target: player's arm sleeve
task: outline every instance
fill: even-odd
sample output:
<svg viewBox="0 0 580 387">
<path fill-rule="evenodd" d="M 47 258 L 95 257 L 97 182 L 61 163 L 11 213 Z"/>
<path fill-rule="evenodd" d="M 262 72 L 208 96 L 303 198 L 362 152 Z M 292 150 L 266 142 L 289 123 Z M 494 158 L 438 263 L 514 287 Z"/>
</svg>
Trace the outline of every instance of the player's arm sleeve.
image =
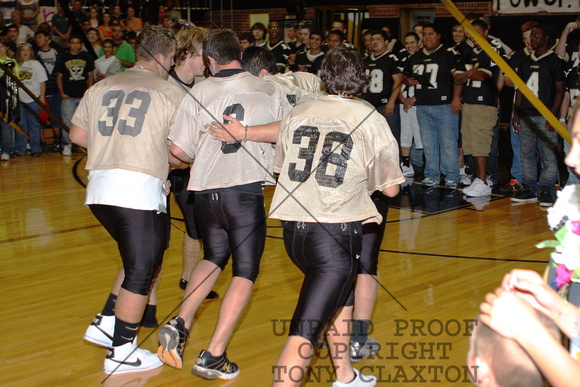
<svg viewBox="0 0 580 387">
<path fill-rule="evenodd" d="M 368 168 L 368 190 L 369 194 L 376 191 L 383 191 L 388 188 L 406 182 L 399 165 L 399 156 L 396 142 L 390 144 L 377 152 L 375 154 L 367 168 Z"/>
<path fill-rule="evenodd" d="M 286 119 L 281 122 L 278 134 L 278 139 L 276 145 L 276 149 L 274 159 L 274 164 L 273 169 L 274 173 L 280 173 L 282 169 L 286 151 L 286 141 L 284 140 L 285 134 L 287 130 L 288 120 Z"/>
<path fill-rule="evenodd" d="M 383 191 L 388 188 L 405 182 L 399 163 L 399 152 L 396 140 L 390 131 L 388 127 L 384 127 L 386 123 L 380 120 L 376 120 L 374 125 L 376 129 L 373 136 L 366 141 L 368 145 L 366 148 L 366 153 L 369 157 L 367 163 L 368 189 L 369 195 L 376 191 Z"/>
<path fill-rule="evenodd" d="M 71 120 L 71 123 L 81 128 L 86 131 L 88 131 L 90 126 L 89 125 L 89 109 L 91 97 L 91 93 L 87 91 L 84 96 L 81 100 Z"/>
<path fill-rule="evenodd" d="M 280 91 L 279 90 L 277 95 L 276 98 L 278 98 L 281 102 L 278 114 L 277 121 L 281 121 L 282 120 L 291 112 L 293 108 L 292 106 L 284 94 Z"/>
<path fill-rule="evenodd" d="M 84 98 L 81 101 L 76 109 L 71 121 L 72 123 L 69 134 L 71 141 L 83 147 L 87 148 L 89 143 L 89 112 L 88 110 L 90 95 L 89 93 L 86 93 Z"/>
<path fill-rule="evenodd" d="M 173 119 L 173 123 L 171 124 L 168 138 L 172 143 L 174 145 L 178 147 L 191 159 L 193 159 L 195 155 L 195 151 L 197 132 L 197 121 L 193 115 L 185 104 L 188 101 L 187 97 L 177 111 Z"/>
</svg>

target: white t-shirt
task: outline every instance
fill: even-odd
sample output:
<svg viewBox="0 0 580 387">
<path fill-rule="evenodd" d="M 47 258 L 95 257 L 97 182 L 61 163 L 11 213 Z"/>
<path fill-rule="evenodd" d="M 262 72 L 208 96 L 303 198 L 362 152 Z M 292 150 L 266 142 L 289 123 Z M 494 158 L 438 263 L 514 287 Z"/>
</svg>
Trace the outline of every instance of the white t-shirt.
<svg viewBox="0 0 580 387">
<path fill-rule="evenodd" d="M 106 170 L 91 170 L 89 173 L 89 183 L 87 187 L 85 205 L 87 206 L 93 204 L 109 205 L 139 210 L 154 210 L 167 213 L 165 189 L 165 183 L 160 179 L 147 174 L 123 169 L 108 169 Z"/>
<path fill-rule="evenodd" d="M 48 80 L 45 68 L 41 63 L 36 60 L 28 60 L 19 67 L 19 78 L 24 84 L 36 97 L 40 97 L 41 89 L 41 83 Z M 24 103 L 30 103 L 34 102 L 33 98 L 31 97 L 25 92 L 22 89 L 19 93 L 19 100 Z"/>
<path fill-rule="evenodd" d="M 95 72 L 96 74 L 100 73 L 107 76 L 111 76 L 116 74 L 121 71 L 121 63 L 115 55 L 113 55 L 109 58 L 104 57 L 106 56 L 102 56 L 95 61 Z M 97 78 L 95 75 L 95 81 Z"/>
<path fill-rule="evenodd" d="M 30 28 L 25 25 L 22 25 L 19 27 L 18 44 L 21 45 L 24 43 L 30 38 L 34 37 L 34 32 Z"/>
</svg>

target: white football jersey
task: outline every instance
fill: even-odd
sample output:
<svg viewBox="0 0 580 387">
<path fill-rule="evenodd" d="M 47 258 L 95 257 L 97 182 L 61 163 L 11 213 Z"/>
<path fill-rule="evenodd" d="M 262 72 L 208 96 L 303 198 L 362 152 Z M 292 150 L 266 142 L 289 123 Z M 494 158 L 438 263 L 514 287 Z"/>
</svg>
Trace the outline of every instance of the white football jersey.
<svg viewBox="0 0 580 387">
<path fill-rule="evenodd" d="M 313 74 L 305 72 L 289 72 L 278 74 L 265 76 L 263 79 L 273 84 L 283 92 L 291 105 L 294 106 L 299 103 L 316 98 L 317 96 L 321 94 L 321 81 L 319 77 Z"/>
<path fill-rule="evenodd" d="M 289 113 L 291 107 L 283 93 L 271 84 L 247 72 L 243 72 L 226 77 L 214 76 L 199 84 L 195 85 L 184 99 L 179 109 L 169 137 L 173 144 L 182 149 L 189 157 L 194 159 L 188 190 L 195 191 L 230 187 L 257 182 L 263 182 L 267 184 L 276 184 L 272 174 L 274 149 L 272 144 L 247 141 L 226 143 L 218 141 L 210 134 L 209 127 L 212 121 L 223 122 L 223 115 L 233 116 L 246 125 L 253 126 L 279 121 Z"/>
<path fill-rule="evenodd" d="M 277 144 L 274 170 L 280 174 L 270 209 L 269 217 L 290 221 L 333 223 L 360 221 L 380 223 L 382 219 L 369 195 L 405 181 L 399 165 L 398 145 L 384 117 L 371 105 L 364 101 L 326 95 L 298 106 L 282 121 Z"/>
<path fill-rule="evenodd" d="M 139 68 L 133 68 L 98 82 L 85 93 L 72 119 L 72 123 L 87 131 L 89 136 L 88 149 L 87 170 L 124 169 L 147 174 L 165 181 L 168 171 L 167 137 L 178 107 L 183 97 L 183 92 L 177 87 L 150 70 Z"/>
</svg>

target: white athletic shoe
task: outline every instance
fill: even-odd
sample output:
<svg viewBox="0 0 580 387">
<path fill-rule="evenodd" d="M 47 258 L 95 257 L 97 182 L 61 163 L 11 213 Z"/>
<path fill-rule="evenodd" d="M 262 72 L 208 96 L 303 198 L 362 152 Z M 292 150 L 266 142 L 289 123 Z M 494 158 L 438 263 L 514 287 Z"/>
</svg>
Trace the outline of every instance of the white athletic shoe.
<svg viewBox="0 0 580 387">
<path fill-rule="evenodd" d="M 481 179 L 477 178 L 476 178 L 471 185 L 467 188 L 463 190 L 463 191 L 465 195 L 473 197 L 486 196 L 491 194 L 492 189 L 488 184 L 484 183 Z"/>
<path fill-rule="evenodd" d="M 423 186 L 432 187 L 439 184 L 440 183 L 430 178 L 424 178 L 421 183 L 422 185 Z"/>
<path fill-rule="evenodd" d="M 121 346 L 109 348 L 107 354 L 104 364 L 104 372 L 108 374 L 117 374 L 150 370 L 163 366 L 163 364 L 156 354 L 154 354 L 144 349 L 139 348 L 136 344 L 136 338 L 133 342 L 127 343 Z"/>
<path fill-rule="evenodd" d="M 405 166 L 405 165 L 401 163 L 401 167 L 402 171 L 404 177 L 410 177 L 414 176 L 415 173 L 413 167 L 411 166 Z"/>
<path fill-rule="evenodd" d="M 349 383 L 343 383 L 338 381 L 334 381 L 332 387 L 371 387 L 376 386 L 377 382 L 377 378 L 372 375 L 364 375 L 360 373 L 357 369 L 353 368 L 355 375 L 355 379 Z"/>
<path fill-rule="evenodd" d="M 104 316 L 99 313 L 95 317 L 83 336 L 84 340 L 88 341 L 97 345 L 105 347 L 111 347 L 112 345 L 114 331 L 115 325 L 115 316 Z"/>
<path fill-rule="evenodd" d="M 63 148 L 63 156 L 71 156 L 72 154 L 72 148 L 71 144 L 65 144 Z"/>
</svg>

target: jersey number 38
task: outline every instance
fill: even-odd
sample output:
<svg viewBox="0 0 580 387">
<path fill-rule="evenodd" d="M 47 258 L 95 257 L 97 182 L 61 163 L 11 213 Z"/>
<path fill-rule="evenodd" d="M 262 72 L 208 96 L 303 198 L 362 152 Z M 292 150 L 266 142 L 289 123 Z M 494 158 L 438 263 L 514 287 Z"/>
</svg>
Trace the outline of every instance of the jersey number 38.
<svg viewBox="0 0 580 387">
<path fill-rule="evenodd" d="M 336 131 L 330 131 L 324 138 L 322 148 L 322 153 L 318 165 L 315 167 L 316 171 L 315 178 L 320 186 L 336 188 L 343 183 L 353 144 L 352 138 L 349 134 Z M 320 136 L 320 132 L 317 127 L 302 125 L 295 130 L 293 136 L 293 144 L 301 144 L 303 136 L 309 139 L 308 146 L 299 148 L 298 154 L 298 158 L 305 160 L 303 170 L 296 169 L 297 163 L 293 162 L 289 164 L 288 173 L 290 180 L 298 182 L 305 182 L 310 176 L 313 164 L 314 156 L 317 149 Z M 335 173 L 331 175 L 327 174 L 328 163 L 336 166 Z M 341 147 L 340 153 L 334 151 Z"/>
</svg>

